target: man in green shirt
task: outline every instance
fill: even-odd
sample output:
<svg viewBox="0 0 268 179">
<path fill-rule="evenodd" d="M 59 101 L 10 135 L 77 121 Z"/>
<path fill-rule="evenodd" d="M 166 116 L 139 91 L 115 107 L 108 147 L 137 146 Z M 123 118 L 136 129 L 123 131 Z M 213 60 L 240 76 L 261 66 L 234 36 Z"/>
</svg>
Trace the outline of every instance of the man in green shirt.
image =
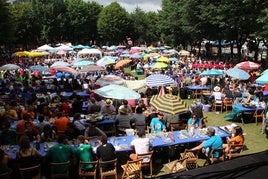
<svg viewBox="0 0 268 179">
<path fill-rule="evenodd" d="M 77 140 L 79 145 L 75 152 L 76 152 L 76 157 L 78 162 L 82 161 L 83 162 L 89 162 L 93 161 L 93 154 L 92 147 L 86 139 L 85 141 L 85 137 L 81 135 L 77 137 Z M 82 165 L 82 170 L 86 171 L 90 171 L 93 167 L 93 165 L 92 164 Z"/>
<path fill-rule="evenodd" d="M 70 145 L 68 145 L 66 136 L 64 135 L 59 135 L 57 142 L 58 142 L 57 144 L 51 147 L 48 151 L 46 155 L 46 162 L 47 164 L 52 163 L 60 163 L 70 161 L 70 165 L 72 166 L 74 157 L 74 151 Z M 66 171 L 66 167 L 64 166 L 58 166 L 54 168 L 54 171 L 58 173 L 65 173 Z"/>
</svg>

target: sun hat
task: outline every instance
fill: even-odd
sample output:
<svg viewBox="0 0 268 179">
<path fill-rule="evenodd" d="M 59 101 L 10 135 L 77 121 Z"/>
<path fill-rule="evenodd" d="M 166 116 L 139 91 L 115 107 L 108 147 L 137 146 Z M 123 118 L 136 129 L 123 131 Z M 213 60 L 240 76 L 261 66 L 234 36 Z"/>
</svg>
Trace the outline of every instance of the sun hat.
<svg viewBox="0 0 268 179">
<path fill-rule="evenodd" d="M 106 99 L 105 104 L 106 102 L 106 106 L 109 106 L 113 104 L 112 100 L 110 99 Z"/>
<path fill-rule="evenodd" d="M 214 89 L 215 92 L 219 92 L 220 91 L 220 87 L 219 86 L 215 86 Z"/>
</svg>

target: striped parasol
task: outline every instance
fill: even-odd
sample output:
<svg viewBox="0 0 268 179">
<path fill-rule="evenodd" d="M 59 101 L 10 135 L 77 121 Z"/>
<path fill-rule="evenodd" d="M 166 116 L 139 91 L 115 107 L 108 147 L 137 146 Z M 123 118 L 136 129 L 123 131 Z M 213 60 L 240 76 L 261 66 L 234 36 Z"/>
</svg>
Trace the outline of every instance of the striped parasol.
<svg viewBox="0 0 268 179">
<path fill-rule="evenodd" d="M 165 94 L 163 95 L 154 95 L 150 100 L 150 105 L 154 107 L 159 111 L 168 113 L 173 114 L 177 114 L 181 113 L 186 112 L 189 110 L 187 103 L 180 98 L 179 96 L 175 96 L 170 94 Z"/>
<path fill-rule="evenodd" d="M 166 75 L 160 74 L 155 74 L 151 75 L 145 78 L 147 79 L 145 79 L 146 81 L 147 86 L 152 87 L 156 87 L 166 85 L 176 85 L 176 82 L 170 77 Z"/>
<path fill-rule="evenodd" d="M 238 63 L 235 67 L 245 70 L 251 70 L 258 69 L 260 66 L 260 64 L 254 62 L 248 61 L 243 61 L 245 62 Z"/>
</svg>

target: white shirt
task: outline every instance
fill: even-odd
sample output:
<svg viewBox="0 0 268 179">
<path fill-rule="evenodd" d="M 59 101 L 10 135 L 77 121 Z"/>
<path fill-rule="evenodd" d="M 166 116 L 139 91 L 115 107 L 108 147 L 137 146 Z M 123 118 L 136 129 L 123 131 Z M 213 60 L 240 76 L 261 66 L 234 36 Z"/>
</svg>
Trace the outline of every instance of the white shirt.
<svg viewBox="0 0 268 179">
<path fill-rule="evenodd" d="M 136 154 L 141 154 L 148 153 L 149 151 L 149 147 L 150 143 L 149 138 L 142 138 L 138 137 L 140 138 L 136 138 L 131 142 L 131 146 L 134 146 Z"/>
</svg>

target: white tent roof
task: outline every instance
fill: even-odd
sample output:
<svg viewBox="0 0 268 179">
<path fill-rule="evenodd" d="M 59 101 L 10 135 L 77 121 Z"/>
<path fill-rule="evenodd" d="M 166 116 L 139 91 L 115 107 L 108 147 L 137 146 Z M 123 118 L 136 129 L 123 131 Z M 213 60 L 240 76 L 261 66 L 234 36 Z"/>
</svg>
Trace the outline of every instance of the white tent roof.
<svg viewBox="0 0 268 179">
<path fill-rule="evenodd" d="M 97 49 L 92 48 L 90 49 L 84 49 L 80 50 L 77 54 L 79 58 L 80 55 L 90 54 L 94 55 L 95 54 L 100 56 L 101 59 L 102 55 L 102 52 L 101 51 Z"/>
</svg>

